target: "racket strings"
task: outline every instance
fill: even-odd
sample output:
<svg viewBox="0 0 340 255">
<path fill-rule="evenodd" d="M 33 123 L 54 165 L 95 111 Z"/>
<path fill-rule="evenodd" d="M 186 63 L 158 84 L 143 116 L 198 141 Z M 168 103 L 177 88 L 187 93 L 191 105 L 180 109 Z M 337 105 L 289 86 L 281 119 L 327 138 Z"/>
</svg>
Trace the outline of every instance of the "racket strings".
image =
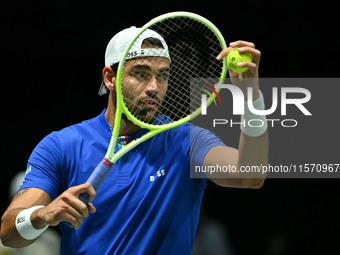
<svg viewBox="0 0 340 255">
<path fill-rule="evenodd" d="M 167 87 L 167 91 L 165 95 L 159 95 L 164 98 L 162 100 L 162 105 L 157 107 L 157 111 L 153 113 L 149 116 L 150 109 L 145 109 L 136 103 L 136 96 L 132 90 L 126 89 L 130 87 L 122 85 L 124 103 L 132 114 L 138 119 L 149 123 L 153 123 L 158 119 L 157 124 L 161 125 L 169 123 L 169 118 L 157 118 L 161 115 L 169 116 L 174 121 L 184 118 L 201 107 L 201 100 L 202 88 L 207 84 L 213 86 L 216 79 L 221 76 L 222 68 L 223 64 L 215 59 L 222 49 L 217 37 L 211 29 L 201 22 L 185 17 L 175 17 L 155 24 L 150 29 L 161 35 L 165 40 L 169 48 L 169 52 L 171 60 L 170 69 L 170 74 Z M 160 61 L 160 58 L 155 58 L 151 61 Z M 199 82 L 193 82 L 193 79 L 199 79 Z M 150 72 L 149 76 L 158 75 Z M 148 83 L 150 77 L 144 81 Z M 158 53 L 155 49 L 155 57 Z M 144 63 L 147 64 L 150 58 Z M 153 101 L 152 104 L 157 104 Z"/>
<path fill-rule="evenodd" d="M 202 34 L 205 34 L 205 40 L 207 40 L 208 47 L 204 45 L 198 49 L 196 51 L 196 54 L 191 54 L 191 61 L 184 62 L 178 72 L 179 75 L 175 77 L 180 77 L 187 72 L 191 74 L 190 78 L 205 77 L 210 75 L 214 73 L 214 77 L 218 77 L 221 71 L 221 65 L 212 63 L 214 61 L 216 61 L 215 58 L 221 49 L 218 43 L 216 36 L 209 34 L 204 31 L 211 31 L 201 23 L 196 23 L 196 25 L 199 25 L 199 28 L 192 26 L 199 31 L 203 31 Z M 192 86 L 190 86 L 191 92 L 190 90 L 191 111 L 194 111 L 201 106 L 201 90 L 192 90 Z M 204 52 L 208 48 L 213 50 L 212 52 L 208 53 L 208 57 L 203 58 L 204 60 L 208 60 L 206 65 L 210 70 L 205 69 L 202 71 L 201 65 L 197 65 L 197 63 L 202 63 L 202 58 L 197 52 Z M 187 33 L 188 39 L 192 42 L 193 46 L 197 41 L 194 34 Z M 178 52 L 177 56 L 180 58 L 184 58 L 181 53 L 182 48 L 181 47 L 173 49 Z M 178 82 L 178 78 L 175 78 L 176 82 Z M 214 40 L 210 39 L 214 37 Z M 206 83 L 210 83 L 208 80 Z M 214 46 L 212 49 L 212 45 Z M 213 69 L 210 68 L 213 67 Z"/>
<path fill-rule="evenodd" d="M 191 54 L 192 58 L 190 59 L 191 61 L 186 62 L 181 66 L 182 68 L 179 73 L 179 76 L 188 71 L 192 74 L 190 78 L 195 78 L 201 76 L 199 75 L 203 76 L 202 71 L 201 71 L 194 65 L 200 60 L 197 56 L 197 54 Z M 196 106 L 193 107 L 195 111 L 195 108 L 200 107 L 200 95 L 199 97 L 197 96 L 201 94 L 196 92 L 195 93 L 191 93 L 191 104 L 193 104 L 197 102 Z M 206 36 L 206 40 L 207 38 L 210 46 L 212 41 L 210 36 Z M 216 52 L 209 55 L 211 55 L 216 56 L 220 49 L 214 51 Z M 191 41 L 194 42 L 196 38 L 190 38 Z M 200 23 L 196 23 L 199 24 L 201 28 L 203 25 Z M 205 48 L 201 47 L 201 50 L 206 48 L 206 45 Z M 189 38 L 192 35 L 188 34 Z M 177 55 L 181 58 L 183 56 Z M 208 66 L 213 66 L 209 64 Z M 200 27 L 199 30 L 201 29 Z"/>
</svg>

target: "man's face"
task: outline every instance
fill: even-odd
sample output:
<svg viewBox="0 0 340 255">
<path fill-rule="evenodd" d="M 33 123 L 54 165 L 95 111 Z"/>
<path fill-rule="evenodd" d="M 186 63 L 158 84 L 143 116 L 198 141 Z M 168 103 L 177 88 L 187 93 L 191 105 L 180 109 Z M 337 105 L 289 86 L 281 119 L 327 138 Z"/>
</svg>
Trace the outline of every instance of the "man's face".
<svg viewBox="0 0 340 255">
<path fill-rule="evenodd" d="M 134 116 L 143 121 L 149 123 L 154 122 L 158 115 L 162 103 L 167 90 L 170 71 L 170 64 L 168 59 L 161 57 L 146 57 L 144 58 L 139 58 L 128 60 L 125 64 L 122 77 L 122 92 L 125 104 L 129 110 Z"/>
</svg>

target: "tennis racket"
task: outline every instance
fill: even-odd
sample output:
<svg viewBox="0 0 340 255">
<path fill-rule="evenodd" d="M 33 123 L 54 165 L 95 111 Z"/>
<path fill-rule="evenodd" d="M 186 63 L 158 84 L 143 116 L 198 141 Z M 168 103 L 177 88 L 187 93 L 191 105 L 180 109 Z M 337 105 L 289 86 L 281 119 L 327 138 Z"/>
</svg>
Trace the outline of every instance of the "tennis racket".
<svg viewBox="0 0 340 255">
<path fill-rule="evenodd" d="M 201 98 L 202 90 L 209 84 L 223 83 L 227 73 L 226 60 L 219 61 L 215 58 L 226 46 L 224 39 L 220 32 L 210 21 L 196 14 L 185 12 L 172 12 L 153 19 L 146 24 L 135 34 L 125 50 L 119 63 L 116 75 L 116 108 L 114 125 L 110 142 L 106 155 L 93 172 L 87 181 L 97 190 L 106 177 L 115 162 L 132 149 L 148 139 L 164 131 L 174 128 L 191 120 L 201 113 Z M 129 121 L 142 128 L 149 129 L 148 133 L 130 143 L 115 153 L 118 136 L 123 113 Z M 164 58 L 164 47 L 152 45 L 146 44 L 147 57 L 141 57 L 129 59 L 135 50 L 135 45 L 143 45 L 144 42 L 140 42 L 141 38 L 152 38 L 154 32 L 159 33 L 166 43 L 171 60 Z M 157 86 L 157 93 L 150 93 L 144 96 L 140 96 L 140 92 L 147 86 Z M 88 193 L 84 193 L 79 196 L 83 203 L 88 204 Z M 207 107 L 213 100 L 216 95 L 212 93 L 207 102 Z M 199 82 L 192 82 L 196 78 L 201 78 Z"/>
</svg>

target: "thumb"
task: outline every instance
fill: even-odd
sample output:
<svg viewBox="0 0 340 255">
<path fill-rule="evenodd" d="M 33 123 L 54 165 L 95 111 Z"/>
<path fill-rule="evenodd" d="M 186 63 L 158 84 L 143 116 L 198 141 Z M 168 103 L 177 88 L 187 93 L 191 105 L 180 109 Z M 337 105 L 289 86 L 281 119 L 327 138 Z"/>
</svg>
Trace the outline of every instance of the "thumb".
<svg viewBox="0 0 340 255">
<path fill-rule="evenodd" d="M 90 213 L 95 213 L 96 211 L 96 209 L 90 201 L 87 205 L 88 209 Z"/>
</svg>

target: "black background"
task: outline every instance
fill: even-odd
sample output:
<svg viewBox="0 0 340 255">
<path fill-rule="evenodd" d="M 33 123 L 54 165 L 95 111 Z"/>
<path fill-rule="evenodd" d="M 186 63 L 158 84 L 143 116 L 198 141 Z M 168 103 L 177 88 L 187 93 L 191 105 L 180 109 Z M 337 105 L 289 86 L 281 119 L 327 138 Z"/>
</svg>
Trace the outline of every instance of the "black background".
<svg viewBox="0 0 340 255">
<path fill-rule="evenodd" d="M 106 104 L 106 99 L 97 95 L 100 82 L 100 73 L 104 65 L 105 46 L 115 33 L 132 25 L 141 26 L 152 18 L 170 11 L 190 11 L 204 16 L 213 22 L 221 31 L 228 43 L 240 39 L 254 42 L 261 53 L 260 77 L 339 77 L 339 15 L 335 1 L 271 1 L 267 0 L 221 1 L 214 0 L 197 2 L 189 1 L 79 1 L 60 0 L 56 1 L 2 1 L 0 5 L 1 73 L 1 186 L 1 211 L 5 210 L 8 203 L 8 189 L 11 178 L 19 171 L 25 170 L 28 157 L 38 142 L 50 132 L 98 115 Z M 221 189 L 209 185 L 205 196 L 208 215 L 220 220 L 228 230 L 235 254 L 335 254 L 340 252 L 337 243 L 339 233 L 339 196 L 336 187 L 340 182 L 336 179 L 317 180 L 307 179 L 268 179 L 261 190 Z M 315 130 L 306 140 L 313 141 L 314 136 L 333 141 L 331 146 L 326 145 L 320 152 L 326 155 L 330 152 L 334 155 L 339 134 Z M 338 108 L 334 108 L 334 118 L 338 118 Z M 303 152 L 296 151 L 297 157 Z"/>
</svg>

